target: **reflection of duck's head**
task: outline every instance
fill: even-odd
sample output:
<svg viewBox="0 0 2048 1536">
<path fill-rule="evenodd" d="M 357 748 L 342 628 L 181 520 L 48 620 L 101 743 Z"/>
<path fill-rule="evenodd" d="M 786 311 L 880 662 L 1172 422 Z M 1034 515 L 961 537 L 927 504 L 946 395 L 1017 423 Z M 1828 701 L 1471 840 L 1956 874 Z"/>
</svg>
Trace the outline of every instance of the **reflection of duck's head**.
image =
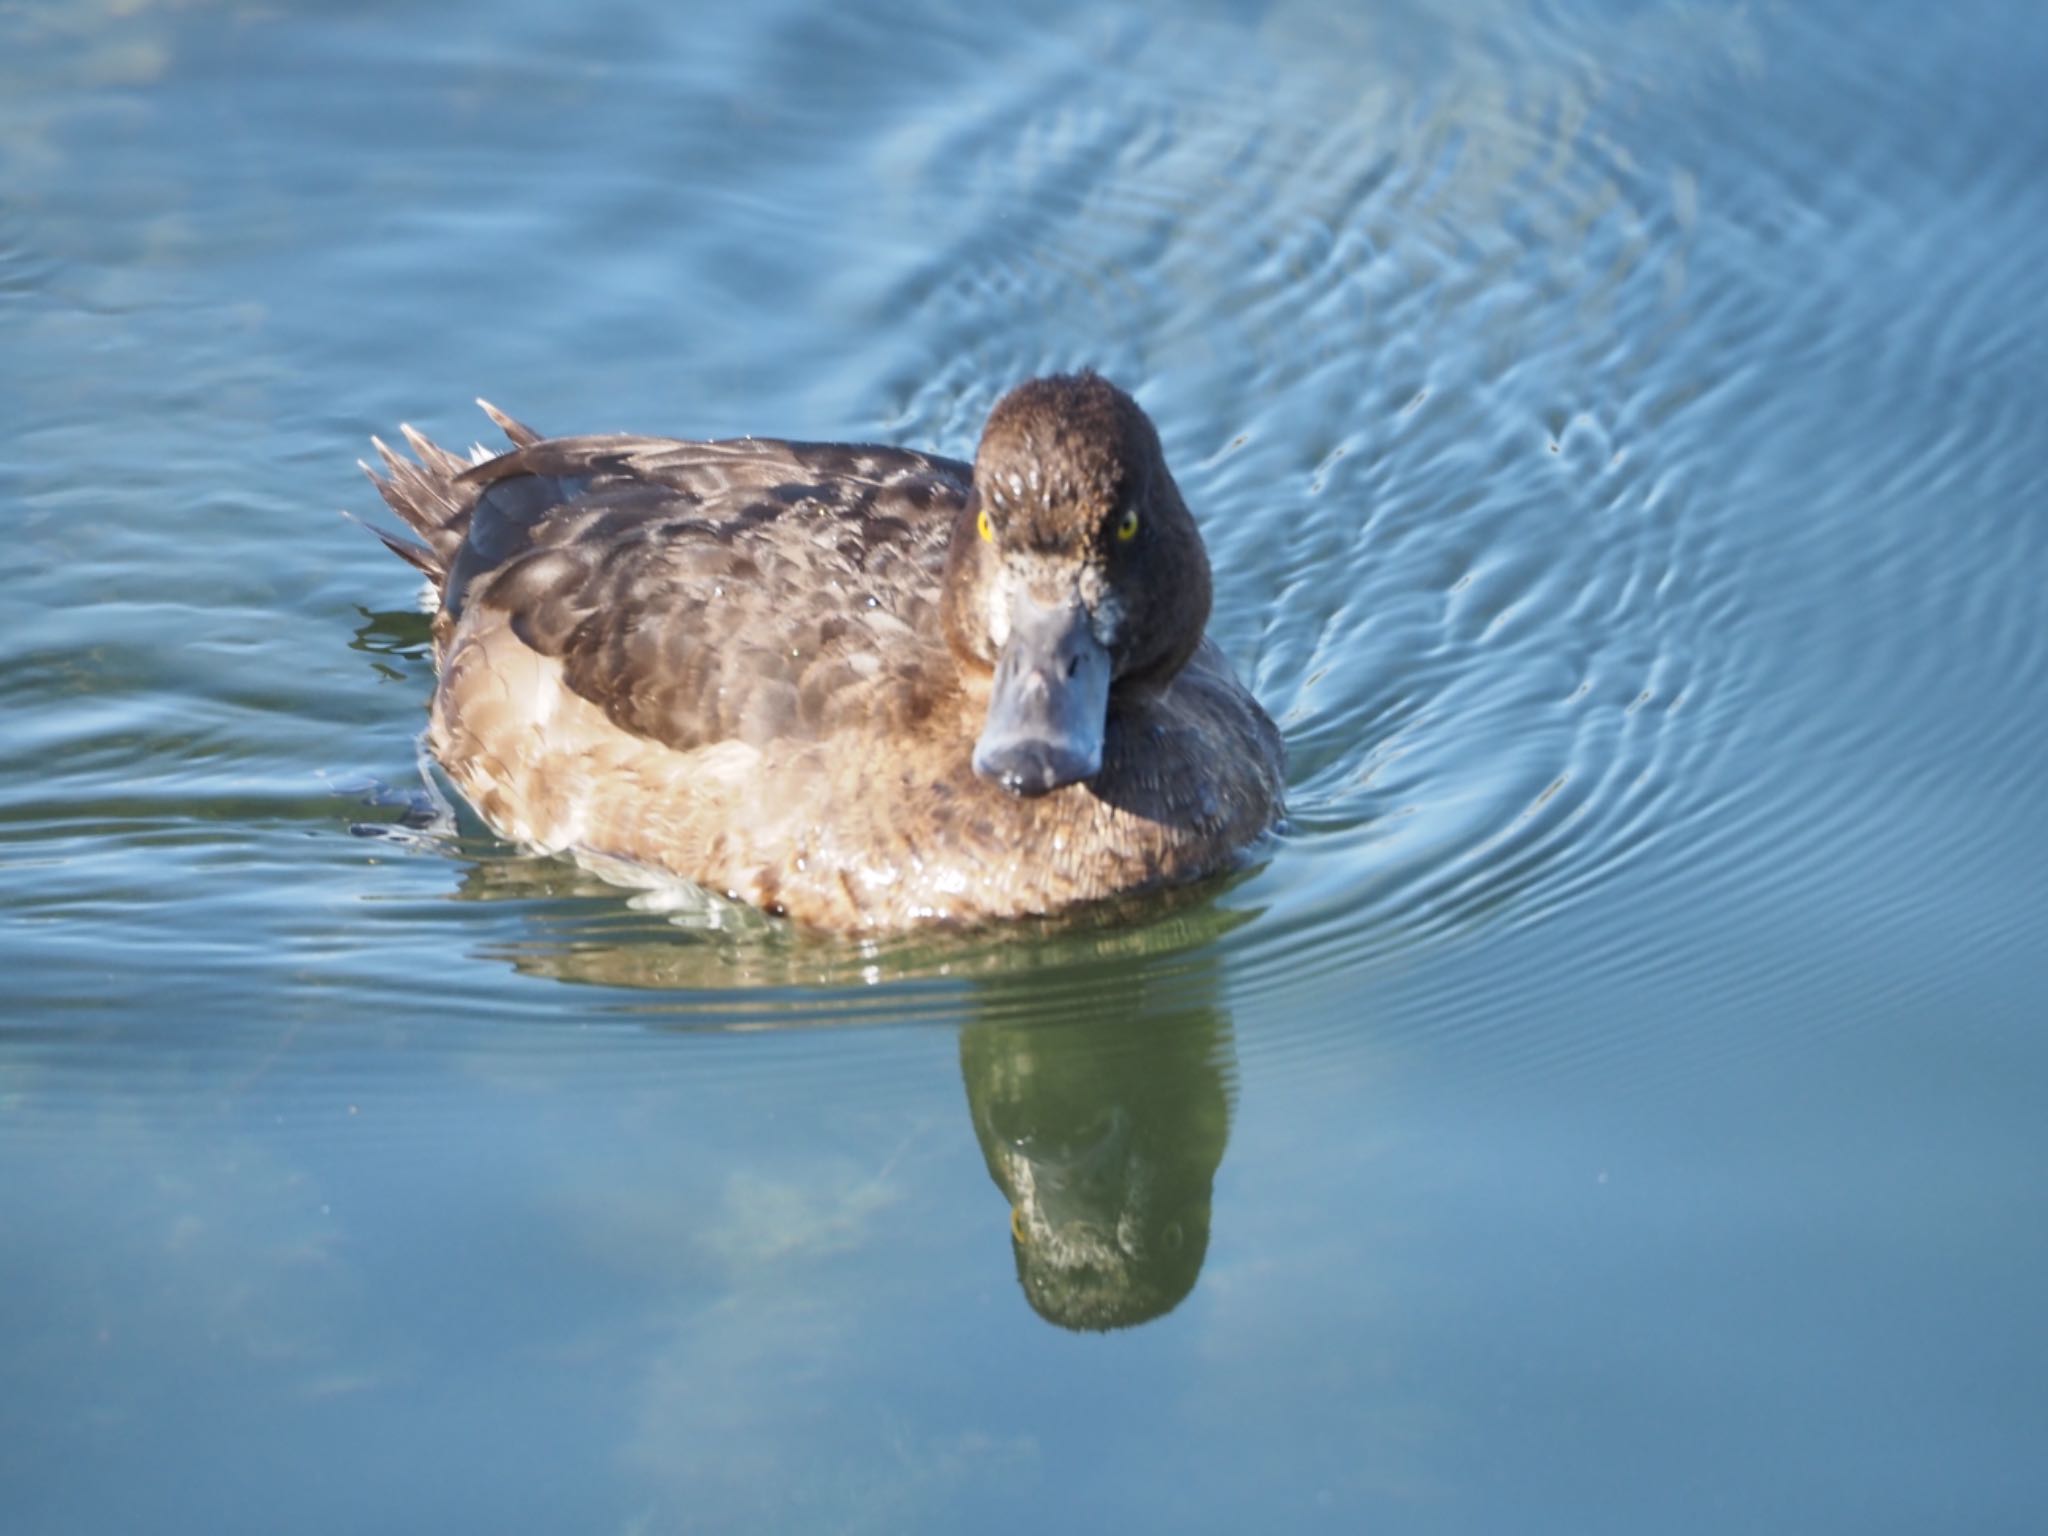
<svg viewBox="0 0 2048 1536">
<path fill-rule="evenodd" d="M 1169 1311 L 1193 1288 L 1206 1253 L 1209 1213 L 1206 1197 L 1163 1205 L 1151 1171 L 1134 1153 L 1128 1115 L 1114 1111 L 1095 1143 L 1067 1149 L 1030 1146 L 1031 1138 L 991 1150 L 1004 1167 L 1013 1201 L 1011 1224 L 1019 1281 L 1036 1311 L 1062 1326 L 1101 1329 L 1136 1324 Z"/>
<path fill-rule="evenodd" d="M 1193 1290 L 1209 1243 L 1211 1185 L 1227 1139 L 1228 1107 L 1221 1054 L 1226 1048 L 1219 1020 L 1205 1011 L 1125 1029 L 1090 1026 L 977 1025 L 962 1032 L 962 1060 L 975 1126 L 991 1174 L 1011 1202 L 1010 1226 L 1020 1283 L 1035 1311 L 1065 1328 L 1100 1330 L 1135 1325 L 1168 1312 Z"/>
</svg>

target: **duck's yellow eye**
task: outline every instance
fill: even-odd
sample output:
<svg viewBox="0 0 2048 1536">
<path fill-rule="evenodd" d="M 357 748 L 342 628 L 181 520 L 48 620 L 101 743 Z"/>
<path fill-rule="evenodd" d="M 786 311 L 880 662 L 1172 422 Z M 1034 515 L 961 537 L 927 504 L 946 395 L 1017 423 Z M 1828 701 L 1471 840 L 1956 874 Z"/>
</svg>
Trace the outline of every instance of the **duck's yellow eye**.
<svg viewBox="0 0 2048 1536">
<path fill-rule="evenodd" d="M 978 512 L 977 526 L 980 537 L 983 541 L 993 542 L 994 536 L 992 525 L 986 510 Z"/>
<path fill-rule="evenodd" d="M 1133 508 L 1125 511 L 1116 526 L 1116 536 L 1119 542 L 1128 542 L 1135 538 L 1139 528 L 1139 512 Z"/>
</svg>

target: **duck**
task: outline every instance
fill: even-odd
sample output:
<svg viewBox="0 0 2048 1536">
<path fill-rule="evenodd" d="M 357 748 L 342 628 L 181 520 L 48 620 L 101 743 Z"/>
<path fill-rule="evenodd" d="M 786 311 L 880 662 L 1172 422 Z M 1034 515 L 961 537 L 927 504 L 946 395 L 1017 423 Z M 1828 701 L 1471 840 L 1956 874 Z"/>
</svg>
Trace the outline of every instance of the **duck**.
<svg viewBox="0 0 2048 1536">
<path fill-rule="evenodd" d="M 1115 897 L 1202 880 L 1239 865 L 1284 815 L 1281 734 L 1208 635 L 1213 576 L 1200 532 L 1166 464 L 1155 425 L 1131 396 L 1095 372 L 1033 378 L 1005 392 L 988 415 L 972 463 L 904 447 L 757 438 L 699 441 L 617 434 L 547 437 L 480 400 L 511 448 L 463 457 L 404 427 L 410 457 L 373 438 L 382 468 L 362 467 L 407 531 L 372 530 L 431 583 L 434 685 L 424 739 L 443 772 L 495 834 L 523 846 L 669 875 L 805 927 L 853 936 L 1051 916 Z"/>
</svg>

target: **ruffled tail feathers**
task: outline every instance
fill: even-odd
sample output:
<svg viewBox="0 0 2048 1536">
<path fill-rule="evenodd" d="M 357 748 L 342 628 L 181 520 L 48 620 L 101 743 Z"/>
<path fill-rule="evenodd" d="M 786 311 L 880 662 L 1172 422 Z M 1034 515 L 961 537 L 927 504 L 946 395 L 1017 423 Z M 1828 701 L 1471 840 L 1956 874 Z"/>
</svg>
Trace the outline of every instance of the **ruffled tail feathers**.
<svg viewBox="0 0 2048 1536">
<path fill-rule="evenodd" d="M 414 458 L 407 458 L 373 435 L 372 442 L 383 465 L 383 474 L 366 461 L 358 461 L 383 500 L 417 537 L 409 538 L 343 513 L 369 529 L 391 552 L 423 572 L 437 589 L 442 586 L 450 563 L 461 544 L 475 496 L 461 481 L 466 471 L 497 456 L 478 444 L 468 460 L 441 447 L 407 424 L 400 431 Z M 476 403 L 518 449 L 540 441 L 542 435 L 480 398 Z"/>
</svg>

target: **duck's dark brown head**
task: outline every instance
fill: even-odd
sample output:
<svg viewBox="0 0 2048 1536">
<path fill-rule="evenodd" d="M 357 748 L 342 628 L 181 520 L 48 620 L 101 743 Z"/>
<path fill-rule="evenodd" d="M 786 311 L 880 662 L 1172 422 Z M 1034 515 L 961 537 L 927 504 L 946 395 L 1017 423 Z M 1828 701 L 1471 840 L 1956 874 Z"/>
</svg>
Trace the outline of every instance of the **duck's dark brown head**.
<svg viewBox="0 0 2048 1536">
<path fill-rule="evenodd" d="M 1163 685 L 1189 660 L 1201 642 L 1210 608 L 1210 571 L 1200 536 L 1165 465 L 1155 428 L 1134 400 L 1104 379 L 1088 373 L 1034 380 L 1012 390 L 993 408 L 974 461 L 974 494 L 954 527 L 943 595 L 948 638 L 961 664 L 994 671 L 989 707 L 973 755 L 974 771 L 1019 795 L 1037 795 L 1092 777 L 1100 768 L 1112 690 Z"/>
</svg>

